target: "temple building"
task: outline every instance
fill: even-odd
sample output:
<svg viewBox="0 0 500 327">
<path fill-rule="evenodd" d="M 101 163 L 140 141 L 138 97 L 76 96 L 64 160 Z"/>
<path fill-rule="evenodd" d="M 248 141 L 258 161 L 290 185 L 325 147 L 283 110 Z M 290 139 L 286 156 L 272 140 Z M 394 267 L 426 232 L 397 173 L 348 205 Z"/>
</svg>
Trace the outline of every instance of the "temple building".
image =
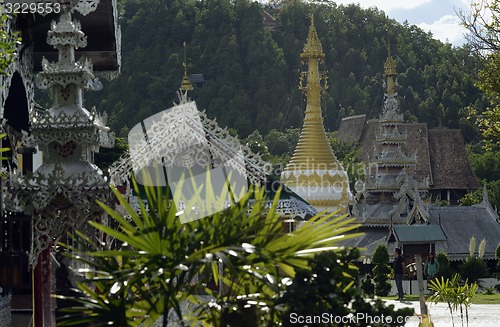
<svg viewBox="0 0 500 327">
<path fill-rule="evenodd" d="M 463 260 L 469 255 L 468 246 L 469 241 L 473 236 L 479 240 L 486 239 L 485 259 L 494 259 L 496 248 L 500 239 L 500 227 L 498 214 L 490 205 L 486 189 L 481 203 L 471 206 L 459 206 L 458 201 L 468 192 L 477 190 L 480 186 L 471 169 L 460 130 L 440 128 L 429 129 L 425 123 L 407 123 L 400 112 L 397 97 L 397 71 L 389 49 L 387 59 L 384 66 L 384 101 L 381 113 L 378 119 L 369 120 L 363 115 L 343 118 L 337 135 L 344 141 L 355 143 L 361 147 L 361 158 L 365 165 L 365 180 L 355 182 L 356 202 L 352 207 L 351 213 L 362 226 L 356 232 L 364 232 L 363 236 L 351 240 L 345 245 L 365 248 L 364 255 L 369 258 L 379 244 L 387 244 L 391 252 L 397 246 L 402 247 L 406 263 L 413 262 L 415 254 L 425 254 L 431 251 L 445 251 L 451 260 Z"/>
<path fill-rule="evenodd" d="M 304 120 L 299 140 L 292 157 L 281 176 L 281 181 L 296 193 L 320 211 L 332 212 L 339 209 L 343 212 L 347 211 L 350 194 L 348 176 L 341 163 L 335 156 L 329 143 L 325 132 L 321 110 L 321 92 L 327 87 L 325 74 L 319 71 L 319 64 L 323 62 L 325 57 L 314 23 L 314 18 L 312 17 L 306 44 L 300 57 L 303 63 L 307 64 L 308 71 L 301 75 L 301 88 L 306 94 L 306 108 Z"/>
<path fill-rule="evenodd" d="M 385 70 L 384 74 L 385 96 L 382 113 L 378 119 L 367 119 L 366 115 L 353 116 L 342 119 L 338 132 L 338 137 L 345 142 L 359 144 L 361 148 L 361 160 L 369 166 L 368 173 L 369 177 L 364 186 L 368 203 L 381 201 L 385 202 L 395 200 L 390 195 L 394 195 L 399 188 L 396 180 L 398 175 L 405 176 L 410 176 L 415 179 L 421 191 L 425 190 L 432 201 L 445 201 L 449 204 L 456 204 L 466 193 L 477 190 L 480 186 L 472 171 L 467 155 L 464 142 L 459 129 L 450 129 L 441 127 L 429 129 L 426 123 L 408 123 L 404 121 L 398 105 L 396 88 L 397 84 L 397 75 L 396 68 L 389 49 L 389 54 L 384 66 Z"/>
</svg>

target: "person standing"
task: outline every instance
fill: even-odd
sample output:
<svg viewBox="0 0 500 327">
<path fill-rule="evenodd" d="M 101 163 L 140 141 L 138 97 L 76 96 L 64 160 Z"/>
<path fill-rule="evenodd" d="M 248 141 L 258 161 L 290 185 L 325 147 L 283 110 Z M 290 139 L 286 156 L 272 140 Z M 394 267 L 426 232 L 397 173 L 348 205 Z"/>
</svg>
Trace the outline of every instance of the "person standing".
<svg viewBox="0 0 500 327">
<path fill-rule="evenodd" d="M 439 263 L 435 256 L 433 252 L 430 252 L 426 261 L 425 266 L 425 270 L 424 270 L 427 277 L 427 287 L 429 287 L 429 283 L 430 281 L 435 279 L 437 274 L 439 270 Z M 431 294 L 433 294 L 433 292 L 431 289 Z"/>
<path fill-rule="evenodd" d="M 402 301 L 403 301 L 403 295 L 404 297 L 402 284 L 404 269 L 404 260 L 401 254 L 401 250 L 400 248 L 396 248 L 394 252 L 394 261 L 393 265 L 395 280 L 398 296 L 397 300 Z"/>
</svg>

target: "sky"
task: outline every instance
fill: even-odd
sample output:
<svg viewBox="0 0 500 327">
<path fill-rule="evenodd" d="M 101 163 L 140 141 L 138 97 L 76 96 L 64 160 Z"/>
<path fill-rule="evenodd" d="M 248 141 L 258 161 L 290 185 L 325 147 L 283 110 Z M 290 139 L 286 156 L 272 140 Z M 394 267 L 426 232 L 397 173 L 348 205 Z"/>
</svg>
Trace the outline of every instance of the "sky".
<svg viewBox="0 0 500 327">
<path fill-rule="evenodd" d="M 430 31 L 436 39 L 450 43 L 455 46 L 459 46 L 466 43 L 464 36 L 466 30 L 460 24 L 460 20 L 457 16 L 456 12 L 461 11 L 467 11 L 470 6 L 471 0 L 333 0 L 338 4 L 343 4 L 358 3 L 362 8 L 376 7 L 380 10 L 384 11 L 388 17 L 392 18 L 401 23 L 408 21 L 409 24 L 416 25 L 426 31 Z"/>
</svg>

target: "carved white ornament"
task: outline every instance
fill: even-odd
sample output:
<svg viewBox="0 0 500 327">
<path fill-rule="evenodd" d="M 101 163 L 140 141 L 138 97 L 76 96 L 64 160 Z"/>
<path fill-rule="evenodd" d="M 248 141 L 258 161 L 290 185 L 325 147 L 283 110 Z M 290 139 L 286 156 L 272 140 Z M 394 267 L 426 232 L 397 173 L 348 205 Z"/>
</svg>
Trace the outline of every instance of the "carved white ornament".
<svg viewBox="0 0 500 327">
<path fill-rule="evenodd" d="M 99 4 L 100 0 L 72 0 L 72 12 L 76 11 L 80 13 L 84 16 L 85 16 L 92 12 L 96 10 Z"/>
<path fill-rule="evenodd" d="M 21 135 L 23 146 L 32 147 L 38 146 L 44 153 L 44 163 L 32 174 L 23 175 L 17 171 L 11 171 L 9 187 L 12 198 L 10 202 L 10 210 L 23 211 L 28 214 L 33 214 L 33 242 L 30 255 L 30 265 L 34 266 L 40 253 L 53 244 L 56 239 L 69 229 L 81 226 L 85 221 L 103 219 L 105 212 L 97 205 L 96 199 L 109 204 L 113 202 L 108 183 L 98 168 L 92 162 L 93 153 L 97 152 L 100 146 L 112 146 L 113 137 L 106 125 L 107 116 L 100 116 L 94 108 L 90 112 L 84 108 L 81 94 L 83 89 L 100 89 L 99 83 L 94 77 L 90 60 L 82 59 L 75 61 L 74 54 L 75 48 L 87 45 L 85 36 L 80 30 L 80 24 L 76 21 L 71 21 L 71 13 L 62 12 L 58 23 L 52 23 L 47 42 L 58 50 L 60 60 L 53 64 L 44 59 L 42 63 L 42 71 L 36 79 L 37 85 L 43 89 L 50 88 L 61 95 L 55 98 L 54 106 L 47 111 L 31 110 L 30 114 L 31 126 L 31 135 L 25 132 Z"/>
<path fill-rule="evenodd" d="M 155 117 L 155 122 L 149 121 L 147 132 L 148 138 L 131 145 L 130 150 L 135 152 L 134 157 L 130 158 L 130 153 L 126 152 L 109 169 L 111 183 L 117 185 L 128 185 L 133 171 L 141 167 L 160 165 L 165 167 L 180 166 L 188 168 L 197 165 L 204 167 L 212 165 L 217 166 L 226 164 L 239 173 L 247 176 L 251 184 L 264 186 L 267 179 L 262 167 L 266 164 L 259 155 L 252 152 L 248 146 L 242 146 L 236 136 L 231 136 L 226 128 L 220 128 L 216 121 L 208 118 L 204 112 L 198 112 L 194 103 L 190 103 L 186 93 L 179 92 L 179 107 Z M 288 199 L 281 199 L 278 203 L 278 211 L 285 215 L 304 218 L 316 214 L 316 210 L 306 203 L 292 197 Z M 206 142 L 207 139 L 209 143 L 209 152 L 193 147 L 193 142 Z M 131 201 L 139 208 L 137 199 L 129 194 Z M 242 160 L 230 160 L 232 157 L 244 154 Z M 201 118 L 202 128 L 197 123 L 196 118 Z"/>
</svg>

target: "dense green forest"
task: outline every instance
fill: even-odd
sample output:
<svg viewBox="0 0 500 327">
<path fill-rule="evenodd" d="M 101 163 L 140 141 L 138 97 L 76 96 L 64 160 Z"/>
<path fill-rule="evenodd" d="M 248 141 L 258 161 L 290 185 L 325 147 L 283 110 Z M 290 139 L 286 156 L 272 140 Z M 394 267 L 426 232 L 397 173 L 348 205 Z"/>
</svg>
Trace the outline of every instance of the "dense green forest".
<svg viewBox="0 0 500 327">
<path fill-rule="evenodd" d="M 120 137 L 126 137 L 127 130 L 144 119 L 171 106 L 182 79 L 185 41 L 188 73 L 203 74 L 205 82 L 189 93 L 199 107 L 223 126 L 227 126 L 274 164 L 283 166 L 288 161 L 297 142 L 304 110 L 304 99 L 298 88 L 298 79 L 301 69 L 300 55 L 307 37 L 311 12 L 315 17 L 315 23 L 326 57 L 324 67 L 329 77 L 329 87 L 322 100 L 323 114 L 330 141 L 338 157 L 348 166 L 356 165 L 358 149 L 336 139 L 334 133 L 343 117 L 360 114 L 375 118 L 380 114 L 383 100 L 383 69 L 389 43 L 399 76 L 399 106 L 408 121 L 426 122 L 431 127 L 440 125 L 461 129 L 469 148 L 472 166 L 481 182 L 487 182 L 492 202 L 500 205 L 500 181 L 487 171 L 498 171 L 498 155 L 486 153 L 478 144 L 482 138 L 464 119 L 468 105 L 479 111 L 488 104 L 484 94 L 474 85 L 481 63 L 468 46 L 458 47 L 442 43 L 414 25 L 400 24 L 377 9 L 363 9 L 356 5 L 340 6 L 331 3 L 311 5 L 299 0 L 286 1 L 281 8 L 263 7 L 260 3 L 244 0 L 120 0 L 120 19 L 122 34 L 122 72 L 116 79 L 105 83 L 104 91 L 88 93 L 86 103 L 108 113 L 110 126 Z M 278 27 L 272 30 L 263 22 L 263 9 L 277 19 Z M 464 202 L 468 204 L 480 201 L 483 194 L 479 191 Z M 110 164 L 116 156 L 112 155 L 102 159 Z M 353 181 L 359 176 L 350 176 Z"/>
<path fill-rule="evenodd" d="M 216 117 L 220 123 L 236 130 L 241 137 L 246 137 L 256 129 L 264 135 L 273 129 L 283 131 L 288 128 L 300 127 L 303 113 L 303 98 L 298 90 L 298 75 L 302 68 L 299 56 L 305 42 L 310 22 L 310 14 L 314 12 L 316 25 L 326 56 L 325 68 L 329 77 L 329 88 L 323 101 L 326 130 L 335 131 L 342 117 L 365 113 L 372 118 L 380 114 L 383 94 L 382 81 L 383 65 L 387 55 L 388 39 L 399 74 L 400 105 L 406 119 L 428 122 L 430 126 L 444 125 L 453 128 L 461 127 L 468 142 L 473 138 L 474 132 L 460 121 L 460 110 L 473 103 L 481 103 L 482 97 L 471 78 L 476 70 L 478 63 L 467 47 L 456 48 L 433 39 L 431 35 L 412 25 L 400 24 L 376 9 L 362 9 L 357 5 L 342 6 L 323 4 L 312 6 L 301 1 L 289 1 L 280 9 L 267 8 L 268 12 L 275 16 L 280 26 L 273 31 L 263 23 L 262 5 L 248 0 L 207 0 L 203 1 L 157 0 L 122 0 L 121 6 L 122 52 L 122 68 L 120 76 L 105 85 L 105 91 L 88 94 L 87 104 L 109 113 L 111 127 L 119 133 L 124 126 L 131 127 L 143 119 L 170 106 L 182 78 L 183 42 L 187 42 L 187 66 L 189 72 L 203 74 L 205 82 L 190 94 L 201 109 L 205 109 L 210 117 Z"/>
</svg>

